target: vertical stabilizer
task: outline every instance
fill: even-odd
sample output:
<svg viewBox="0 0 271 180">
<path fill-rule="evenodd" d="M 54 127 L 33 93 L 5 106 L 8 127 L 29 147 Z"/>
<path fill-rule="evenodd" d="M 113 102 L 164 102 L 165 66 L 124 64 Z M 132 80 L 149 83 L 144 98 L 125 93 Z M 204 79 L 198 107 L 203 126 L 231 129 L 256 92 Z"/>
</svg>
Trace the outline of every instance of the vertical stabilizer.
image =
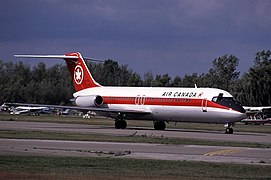
<svg viewBox="0 0 271 180">
<path fill-rule="evenodd" d="M 79 52 L 74 52 L 76 53 L 69 53 L 65 55 L 14 55 L 15 57 L 22 58 L 43 58 L 64 59 L 66 62 L 76 91 L 79 91 L 88 88 L 97 87 L 102 86 L 96 82 L 92 76 L 82 56 Z"/>
<path fill-rule="evenodd" d="M 77 58 L 78 59 L 64 58 L 65 62 L 66 61 L 71 77 L 73 81 L 74 86 L 77 92 L 78 91 L 88 88 L 97 87 L 102 86 L 96 82 L 92 76 L 83 58 L 79 52 L 75 52 L 77 53 L 69 53 L 64 55 L 69 57 L 73 56 L 76 56 Z"/>
</svg>

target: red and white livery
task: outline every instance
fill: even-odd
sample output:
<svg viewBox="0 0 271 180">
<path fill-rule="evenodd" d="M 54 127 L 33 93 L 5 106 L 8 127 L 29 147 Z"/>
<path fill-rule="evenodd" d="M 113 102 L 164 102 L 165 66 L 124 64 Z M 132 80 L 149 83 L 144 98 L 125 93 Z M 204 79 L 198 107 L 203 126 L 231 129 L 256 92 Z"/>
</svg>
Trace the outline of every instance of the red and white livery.
<svg viewBox="0 0 271 180">
<path fill-rule="evenodd" d="M 226 133 L 232 134 L 233 132 L 232 126 L 235 122 L 240 121 L 245 118 L 245 111 L 241 104 L 233 98 L 231 94 L 224 90 L 212 88 L 191 88 L 149 87 L 119 87 L 103 86 L 96 82 L 92 76 L 81 54 L 77 52 L 75 53 L 69 53 L 65 55 L 15 55 L 15 57 L 30 58 L 63 58 L 66 62 L 74 84 L 76 91 L 73 95 L 75 100 L 76 107 L 71 108 L 94 111 L 108 117 L 111 117 L 115 119 L 115 127 L 118 129 L 125 129 L 127 125 L 126 120 L 130 119 L 139 120 L 150 120 L 154 122 L 154 128 L 158 130 L 164 130 L 166 126 L 165 122 L 189 122 L 212 123 L 217 123 L 226 124 Z"/>
</svg>

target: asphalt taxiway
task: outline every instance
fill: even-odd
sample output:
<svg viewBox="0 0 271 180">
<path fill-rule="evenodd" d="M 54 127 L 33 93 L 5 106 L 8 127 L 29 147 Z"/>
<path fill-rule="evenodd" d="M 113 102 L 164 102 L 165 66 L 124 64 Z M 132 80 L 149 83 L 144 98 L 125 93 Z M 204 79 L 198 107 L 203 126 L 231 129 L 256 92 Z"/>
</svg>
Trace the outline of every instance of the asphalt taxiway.
<svg viewBox="0 0 271 180">
<path fill-rule="evenodd" d="M 271 148 L 254 148 L 213 146 L 191 145 L 170 145 L 139 143 L 127 143 L 105 142 L 81 141 L 46 140 L 22 139 L 8 139 L 0 138 L 0 154 L 25 155 L 39 155 L 72 156 L 90 157 L 97 156 L 109 156 L 118 158 L 122 157 L 133 158 L 156 159 L 167 160 L 185 160 L 202 161 L 219 162 L 242 163 L 258 163 L 271 165 Z M 262 143 L 271 144 L 271 134 L 244 133 L 226 134 L 221 132 L 207 131 L 200 131 L 173 129 L 168 129 L 165 131 L 157 131 L 141 127 L 130 127 L 124 130 L 116 130 L 111 126 L 89 125 L 54 123 L 24 122 L 10 121 L 0 121 L 0 130 L 16 130 L 39 131 L 85 133 L 106 134 L 120 136 L 131 135 L 131 134 L 169 137 L 201 139 L 207 140 L 226 141 Z"/>
<path fill-rule="evenodd" d="M 119 158 L 123 157 L 130 158 L 153 159 L 166 160 L 177 160 L 200 161 L 216 162 L 237 163 L 257 163 L 271 164 L 271 150 L 269 149 L 235 147 L 202 146 L 198 145 L 166 145 L 142 143 L 127 143 L 105 142 L 75 141 L 51 140 L 16 139 L 0 139 L 0 154 L 5 155 L 29 155 L 68 156 L 91 157 L 103 156 L 106 157 L 110 156 L 112 157 Z"/>
<path fill-rule="evenodd" d="M 125 136 L 134 134 L 139 135 L 153 136 L 160 137 L 170 137 L 179 138 L 196 139 L 207 140 L 224 141 L 241 142 L 258 143 L 271 144 L 271 134 L 257 133 L 235 132 L 232 134 L 225 134 L 224 132 L 220 131 L 193 130 L 181 129 L 170 129 L 168 128 L 164 131 L 158 131 L 151 128 L 145 127 L 127 127 L 127 129 L 123 129 L 119 130 L 114 128 L 113 126 L 97 125 L 70 124 L 60 123 L 33 122 L 6 121 L 0 121 L 0 129 L 7 130 L 23 130 L 36 131 L 63 132 L 84 133 L 101 134 L 121 136 L 121 135 Z"/>
</svg>

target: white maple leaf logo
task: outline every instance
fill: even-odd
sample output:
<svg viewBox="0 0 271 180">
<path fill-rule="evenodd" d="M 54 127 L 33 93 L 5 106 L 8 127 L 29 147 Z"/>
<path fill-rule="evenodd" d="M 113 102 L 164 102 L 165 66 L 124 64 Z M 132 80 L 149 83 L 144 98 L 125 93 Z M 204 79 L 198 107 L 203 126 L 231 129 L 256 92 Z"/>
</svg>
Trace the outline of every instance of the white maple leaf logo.
<svg viewBox="0 0 271 180">
<path fill-rule="evenodd" d="M 79 69 L 77 69 L 76 74 L 76 80 L 80 80 L 81 78 L 81 73 Z"/>
<path fill-rule="evenodd" d="M 83 77 L 83 70 L 81 66 L 79 65 L 77 65 L 74 70 L 74 80 L 78 85 L 82 83 Z"/>
</svg>

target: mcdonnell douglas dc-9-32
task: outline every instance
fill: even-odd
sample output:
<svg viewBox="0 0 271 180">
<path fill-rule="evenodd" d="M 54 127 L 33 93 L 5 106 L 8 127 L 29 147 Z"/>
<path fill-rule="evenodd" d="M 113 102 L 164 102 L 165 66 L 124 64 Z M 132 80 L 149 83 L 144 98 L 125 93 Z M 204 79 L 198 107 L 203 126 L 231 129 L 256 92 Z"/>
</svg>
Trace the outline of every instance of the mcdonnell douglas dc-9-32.
<svg viewBox="0 0 271 180">
<path fill-rule="evenodd" d="M 75 106 L 61 106 L 33 104 L 27 104 L 30 106 L 38 106 L 60 108 L 65 108 L 83 110 L 93 111 L 108 117 L 115 118 L 115 129 L 124 129 L 128 126 L 126 120 L 149 120 L 154 122 L 154 129 L 159 130 L 165 130 L 166 126 L 166 122 L 187 122 L 210 123 L 214 123 L 225 124 L 227 134 L 233 134 L 233 126 L 235 122 L 240 121 L 245 118 L 245 111 L 241 104 L 228 92 L 220 89 L 212 88 L 196 88 L 148 87 L 133 87 L 103 86 L 95 81 L 88 68 L 83 57 L 79 52 L 62 55 L 15 55 L 15 57 L 26 58 L 60 58 L 65 60 L 72 78 L 76 92 L 73 94 Z M 27 105 L 25 104 L 18 104 L 21 105 Z"/>
</svg>

